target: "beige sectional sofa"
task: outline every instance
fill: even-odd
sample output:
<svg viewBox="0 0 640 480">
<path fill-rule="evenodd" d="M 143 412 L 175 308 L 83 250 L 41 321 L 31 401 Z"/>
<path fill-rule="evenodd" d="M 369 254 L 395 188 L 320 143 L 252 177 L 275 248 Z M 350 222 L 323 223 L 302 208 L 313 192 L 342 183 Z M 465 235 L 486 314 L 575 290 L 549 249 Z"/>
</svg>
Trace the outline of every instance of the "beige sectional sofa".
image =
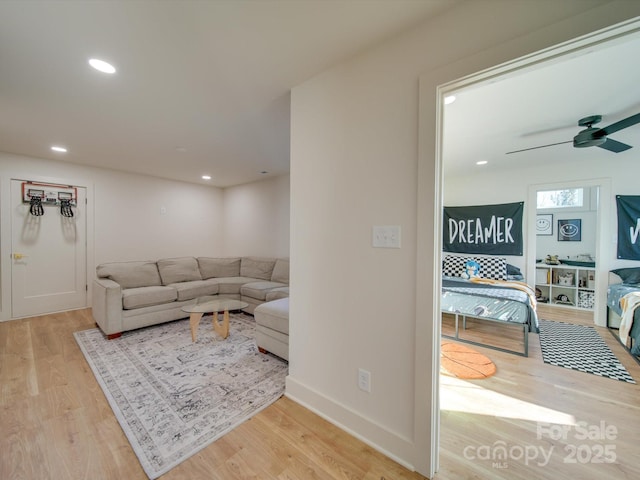
<svg viewBox="0 0 640 480">
<path fill-rule="evenodd" d="M 287 297 L 266 302 L 256 307 L 254 313 L 256 324 L 256 344 L 261 352 L 270 352 L 288 361 L 289 327 L 289 298 Z"/>
<path fill-rule="evenodd" d="M 93 289 L 92 313 L 96 322 L 105 335 L 115 338 L 125 331 L 188 317 L 180 308 L 194 303 L 199 296 L 218 295 L 241 300 L 249 304 L 245 311 L 252 314 L 256 306 L 269 301 L 289 297 L 289 260 L 284 258 L 250 257 L 230 257 L 226 258 L 202 257 L 182 257 L 148 261 L 116 262 L 97 265 Z"/>
</svg>

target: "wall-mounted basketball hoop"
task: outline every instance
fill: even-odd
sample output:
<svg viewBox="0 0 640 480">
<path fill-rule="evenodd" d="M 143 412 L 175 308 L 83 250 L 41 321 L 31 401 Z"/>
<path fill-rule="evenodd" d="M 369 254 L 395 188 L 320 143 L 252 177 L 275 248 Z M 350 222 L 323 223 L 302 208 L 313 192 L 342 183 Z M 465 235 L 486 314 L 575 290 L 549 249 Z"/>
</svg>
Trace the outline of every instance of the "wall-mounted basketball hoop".
<svg viewBox="0 0 640 480">
<path fill-rule="evenodd" d="M 27 181 L 22 183 L 22 201 L 30 205 L 30 214 L 36 216 L 40 216 L 44 215 L 44 206 L 59 206 L 61 215 L 67 217 L 74 217 L 73 207 L 77 206 L 77 188 L 73 186 L 43 183 Z"/>
</svg>

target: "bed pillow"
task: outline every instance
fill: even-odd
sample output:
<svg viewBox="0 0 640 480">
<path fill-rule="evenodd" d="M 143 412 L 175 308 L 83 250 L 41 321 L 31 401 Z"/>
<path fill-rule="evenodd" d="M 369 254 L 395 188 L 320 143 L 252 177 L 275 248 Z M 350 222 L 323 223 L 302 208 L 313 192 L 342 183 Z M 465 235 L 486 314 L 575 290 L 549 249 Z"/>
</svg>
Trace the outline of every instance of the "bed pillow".
<svg viewBox="0 0 640 480">
<path fill-rule="evenodd" d="M 521 270 L 517 267 L 513 265 L 507 263 L 506 265 L 507 275 L 522 275 L 522 274 Z"/>
<path fill-rule="evenodd" d="M 475 260 L 471 257 L 460 256 L 454 255 L 447 255 L 443 261 L 443 275 L 450 277 L 460 277 L 464 271 L 466 262 L 470 260 Z"/>
<path fill-rule="evenodd" d="M 443 275 L 451 277 L 461 277 L 465 269 L 465 265 L 467 261 L 472 260 L 476 261 L 480 266 L 479 277 L 483 278 L 499 280 L 507 280 L 507 263 L 505 257 L 470 257 L 454 255 L 449 255 L 444 258 L 443 265 Z"/>
<path fill-rule="evenodd" d="M 640 268 L 629 267 L 631 268 L 622 268 L 611 271 L 619 276 L 625 284 L 640 284 Z"/>
<path fill-rule="evenodd" d="M 505 257 L 479 257 L 474 259 L 480 264 L 480 276 L 484 278 L 499 280 L 507 280 L 507 263 Z"/>
</svg>

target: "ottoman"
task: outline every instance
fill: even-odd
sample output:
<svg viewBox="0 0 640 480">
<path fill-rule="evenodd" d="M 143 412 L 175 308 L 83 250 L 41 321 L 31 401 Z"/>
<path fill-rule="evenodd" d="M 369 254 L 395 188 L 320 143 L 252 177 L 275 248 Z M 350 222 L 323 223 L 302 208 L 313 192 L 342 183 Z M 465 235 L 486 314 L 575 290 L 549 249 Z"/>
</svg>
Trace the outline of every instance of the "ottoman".
<svg viewBox="0 0 640 480">
<path fill-rule="evenodd" d="M 288 361 L 289 318 L 289 297 L 263 303 L 257 306 L 254 311 L 254 318 L 256 322 L 256 342 L 260 351 L 264 353 L 268 352 L 273 354 Z"/>
</svg>

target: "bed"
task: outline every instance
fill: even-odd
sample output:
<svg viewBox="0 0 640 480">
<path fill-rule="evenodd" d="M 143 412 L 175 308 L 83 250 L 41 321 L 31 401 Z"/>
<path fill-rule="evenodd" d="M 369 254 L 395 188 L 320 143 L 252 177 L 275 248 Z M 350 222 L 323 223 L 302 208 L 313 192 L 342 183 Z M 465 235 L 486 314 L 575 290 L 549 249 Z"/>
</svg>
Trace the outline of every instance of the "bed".
<svg viewBox="0 0 640 480">
<path fill-rule="evenodd" d="M 508 270 L 506 261 L 494 258 L 489 259 L 474 257 L 480 265 L 481 278 L 466 279 L 461 276 L 464 272 L 463 263 L 467 263 L 470 257 L 446 256 L 443 263 L 443 270 L 441 304 L 441 312 L 454 315 L 455 329 L 454 335 L 443 335 L 444 337 L 524 356 L 528 356 L 528 332 L 538 332 L 538 321 L 535 308 L 536 304 L 534 291 L 527 285 L 522 282 L 523 278 L 518 269 L 512 266 Z M 461 338 L 460 331 L 465 329 L 467 318 L 499 323 L 521 329 L 523 337 L 523 351 L 507 349 L 467 339 Z M 457 266 L 451 266 L 452 261 Z"/>
<path fill-rule="evenodd" d="M 634 297 L 640 298 L 640 268 L 623 268 L 610 271 L 609 282 L 607 292 L 607 327 L 613 330 L 619 330 L 624 312 L 623 306 L 626 304 L 632 311 L 627 312 L 632 319 L 628 332 L 628 341 L 625 341 L 620 338 L 620 334 L 614 335 L 630 352 L 636 358 L 640 356 L 640 308 L 634 308 Z M 626 297 L 627 301 L 623 301 Z"/>
</svg>

